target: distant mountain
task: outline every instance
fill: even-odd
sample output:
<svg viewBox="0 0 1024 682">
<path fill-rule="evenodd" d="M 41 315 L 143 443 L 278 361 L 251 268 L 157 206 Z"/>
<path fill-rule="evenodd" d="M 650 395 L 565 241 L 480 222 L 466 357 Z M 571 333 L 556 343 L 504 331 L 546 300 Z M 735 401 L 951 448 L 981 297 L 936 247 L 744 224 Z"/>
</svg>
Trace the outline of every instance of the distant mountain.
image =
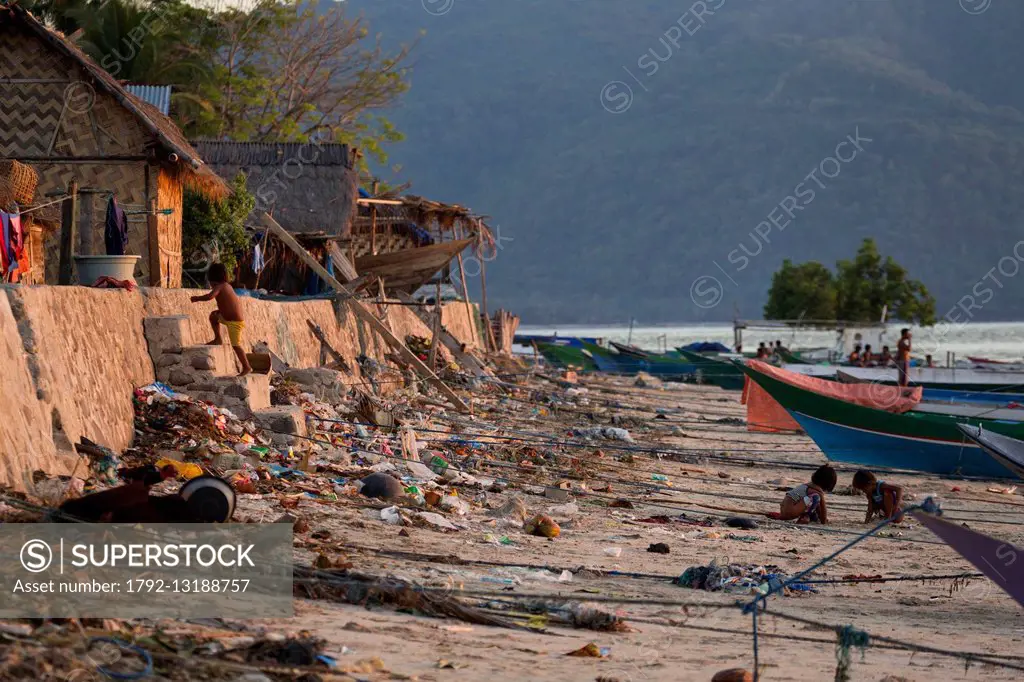
<svg viewBox="0 0 1024 682">
<path fill-rule="evenodd" d="M 1017 29 L 1024 25 L 1024 3 L 983 0 L 712 0 L 691 5 L 651 0 L 348 0 L 388 41 L 409 42 L 426 29 L 414 54 L 412 89 L 390 116 L 409 138 L 391 152 L 416 193 L 473 207 L 500 228 L 503 249 L 487 269 L 488 303 L 518 312 L 530 323 L 726 320 L 735 314 L 759 318 L 771 276 L 784 258 L 825 262 L 852 256 L 863 237 L 873 236 L 938 298 L 940 316 L 961 301 L 975 319 L 1024 318 L 1024 273 L 1017 279 L 1024 241 L 1024 44 Z M 971 290 L 988 274 L 991 297 Z"/>
</svg>

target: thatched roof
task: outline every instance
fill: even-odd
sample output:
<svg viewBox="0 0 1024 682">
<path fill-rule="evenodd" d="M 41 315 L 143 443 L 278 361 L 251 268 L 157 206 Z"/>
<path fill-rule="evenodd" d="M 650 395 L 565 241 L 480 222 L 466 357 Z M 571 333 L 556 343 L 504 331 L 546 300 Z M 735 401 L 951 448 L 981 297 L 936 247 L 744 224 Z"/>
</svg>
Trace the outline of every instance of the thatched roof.
<svg viewBox="0 0 1024 682">
<path fill-rule="evenodd" d="M 471 209 L 455 204 L 447 204 L 413 195 L 395 196 L 384 194 L 379 196 L 359 199 L 359 215 L 353 226 L 353 231 L 358 233 L 368 231 L 374 222 L 380 230 L 389 225 L 413 224 L 425 230 L 438 242 L 453 238 L 475 238 L 477 251 L 485 252 L 494 248 L 494 238 L 485 221 L 488 217 L 475 214 Z"/>
<path fill-rule="evenodd" d="M 210 140 L 192 140 L 194 144 L 208 164 L 212 166 L 220 165 L 257 166 L 279 166 L 289 159 L 295 159 L 304 164 L 319 166 L 343 166 L 353 170 L 355 161 L 349 145 L 341 143 L 275 143 L 241 142 Z"/>
<path fill-rule="evenodd" d="M 304 143 L 259 143 L 197 140 L 193 143 L 207 161 L 210 167 L 223 178 L 231 180 L 241 171 L 247 178 L 247 187 L 257 199 L 256 213 L 268 212 L 291 233 L 323 231 L 336 235 L 348 234 L 355 205 L 358 177 L 354 169 L 355 161 L 351 148 L 347 144 L 314 142 Z"/>
<path fill-rule="evenodd" d="M 123 108 L 130 112 L 153 137 L 164 151 L 177 157 L 176 163 L 185 173 L 186 183 L 214 196 L 226 196 L 230 191 L 228 185 L 204 164 L 198 153 L 189 143 L 182 132 L 171 119 L 149 104 L 129 93 L 123 85 L 59 32 L 50 29 L 23 7 L 5 3 L 0 10 L 0 16 L 19 22 L 40 38 L 53 49 L 74 61 L 93 79 L 92 85 L 112 96 Z"/>
</svg>

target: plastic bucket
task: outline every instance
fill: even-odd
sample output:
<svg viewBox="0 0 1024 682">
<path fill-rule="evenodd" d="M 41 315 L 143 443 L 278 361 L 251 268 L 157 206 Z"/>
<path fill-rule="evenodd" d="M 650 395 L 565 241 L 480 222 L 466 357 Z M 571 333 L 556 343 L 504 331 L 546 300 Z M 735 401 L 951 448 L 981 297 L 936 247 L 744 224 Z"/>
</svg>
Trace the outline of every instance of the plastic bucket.
<svg viewBox="0 0 1024 682">
<path fill-rule="evenodd" d="M 89 256 L 81 255 L 75 255 L 74 259 L 78 275 L 78 280 L 81 285 L 90 286 L 100 277 L 107 276 L 120 280 L 134 280 L 133 274 L 137 263 L 141 256 L 135 255 L 93 255 Z"/>
</svg>

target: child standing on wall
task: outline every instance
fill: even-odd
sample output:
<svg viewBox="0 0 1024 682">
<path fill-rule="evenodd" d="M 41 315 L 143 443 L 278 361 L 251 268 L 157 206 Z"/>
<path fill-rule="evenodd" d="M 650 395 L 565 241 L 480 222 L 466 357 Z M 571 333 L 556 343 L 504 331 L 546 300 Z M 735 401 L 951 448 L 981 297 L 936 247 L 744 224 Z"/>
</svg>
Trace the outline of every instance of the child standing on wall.
<svg viewBox="0 0 1024 682">
<path fill-rule="evenodd" d="M 211 313 L 209 318 L 215 337 L 206 345 L 219 345 L 223 343 L 220 330 L 220 324 L 227 326 L 230 343 L 242 367 L 239 377 L 253 372 L 241 343 L 241 334 L 244 328 L 241 306 L 239 299 L 229 282 L 226 267 L 220 263 L 215 263 L 209 268 L 208 279 L 213 289 L 207 295 L 191 297 L 192 303 L 216 299 L 218 308 Z"/>
</svg>

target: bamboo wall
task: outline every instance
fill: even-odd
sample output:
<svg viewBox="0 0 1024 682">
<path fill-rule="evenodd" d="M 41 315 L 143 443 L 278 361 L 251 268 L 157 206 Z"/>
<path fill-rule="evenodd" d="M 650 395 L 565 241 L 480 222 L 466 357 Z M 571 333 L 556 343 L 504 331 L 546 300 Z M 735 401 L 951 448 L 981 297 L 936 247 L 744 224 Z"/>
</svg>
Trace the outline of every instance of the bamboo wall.
<svg viewBox="0 0 1024 682">
<path fill-rule="evenodd" d="M 149 162 L 151 137 L 135 117 L 104 91 L 94 87 L 78 63 L 51 48 L 35 35 L 10 22 L 0 22 L 0 40 L 4 45 L 0 61 L 0 157 L 19 159 L 35 168 L 40 177 L 35 203 L 47 202 L 46 193 L 65 189 L 73 178 L 81 187 L 113 191 L 120 204 L 142 209 L 150 198 L 159 200 L 162 207 L 174 208 L 174 215 L 164 219 L 159 232 L 162 246 L 170 253 L 180 252 L 181 186 L 174 178 L 158 181 L 159 168 Z M 76 253 L 105 254 L 103 233 L 106 205 L 106 196 L 82 194 L 79 200 L 79 237 L 74 249 Z M 136 215 L 129 223 L 129 253 L 142 256 L 135 274 L 140 283 L 149 284 L 149 237 L 145 217 Z M 46 282 L 58 281 L 59 231 L 46 239 Z M 172 286 L 180 286 L 180 255 L 160 259 L 169 269 L 160 275 Z"/>
</svg>

